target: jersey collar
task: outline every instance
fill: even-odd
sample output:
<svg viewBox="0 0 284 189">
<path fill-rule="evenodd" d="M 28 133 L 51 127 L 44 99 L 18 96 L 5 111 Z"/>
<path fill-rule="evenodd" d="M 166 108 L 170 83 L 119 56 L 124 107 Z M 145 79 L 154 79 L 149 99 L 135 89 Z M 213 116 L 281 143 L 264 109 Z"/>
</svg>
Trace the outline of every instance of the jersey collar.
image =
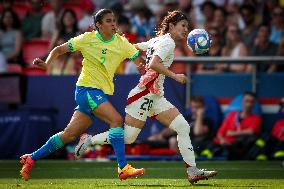
<svg viewBox="0 0 284 189">
<path fill-rule="evenodd" d="M 105 43 L 109 43 L 115 39 L 115 34 L 108 40 L 103 39 L 103 38 L 99 32 L 97 31 L 95 31 L 95 35 L 103 42 Z"/>
</svg>

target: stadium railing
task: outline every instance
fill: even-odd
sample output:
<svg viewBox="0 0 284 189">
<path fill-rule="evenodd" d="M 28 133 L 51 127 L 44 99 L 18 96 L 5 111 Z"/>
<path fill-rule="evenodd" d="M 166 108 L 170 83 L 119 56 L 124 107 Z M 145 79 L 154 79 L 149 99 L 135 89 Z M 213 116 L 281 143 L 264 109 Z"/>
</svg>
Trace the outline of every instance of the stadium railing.
<svg viewBox="0 0 284 189">
<path fill-rule="evenodd" d="M 210 63 L 231 64 L 251 64 L 252 66 L 252 70 L 251 75 L 252 75 L 251 79 L 252 87 L 251 91 L 256 92 L 257 88 L 257 65 L 262 64 L 277 64 L 275 65 L 283 64 L 284 66 L 284 56 L 249 56 L 236 58 L 226 57 L 216 57 L 201 56 L 197 57 L 176 57 L 174 60 L 174 64 L 175 62 L 188 64 L 189 68 L 190 68 L 192 64 L 203 64 Z M 189 81 L 186 86 L 186 103 L 187 105 L 190 99 L 191 89 L 192 80 L 191 79 L 191 73 L 192 75 L 191 69 L 187 69 L 187 73 L 186 73 L 189 79 Z"/>
</svg>

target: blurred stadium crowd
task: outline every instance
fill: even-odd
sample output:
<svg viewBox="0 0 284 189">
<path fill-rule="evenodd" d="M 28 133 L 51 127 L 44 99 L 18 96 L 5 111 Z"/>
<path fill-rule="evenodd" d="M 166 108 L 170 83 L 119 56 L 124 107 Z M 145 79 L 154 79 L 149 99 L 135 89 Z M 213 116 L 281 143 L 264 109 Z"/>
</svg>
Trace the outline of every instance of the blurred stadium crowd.
<svg viewBox="0 0 284 189">
<path fill-rule="evenodd" d="M 156 27 L 167 12 L 176 9 L 182 10 L 189 16 L 191 29 L 198 28 L 205 28 L 211 35 L 214 40 L 208 56 L 226 56 L 234 58 L 244 56 L 284 56 L 284 0 L 151 0 L 44 0 L 2 0 L 0 6 L 1 17 L 0 22 L 0 73 L 18 73 L 28 75 L 76 75 L 80 74 L 82 56 L 77 53 L 61 56 L 50 70 L 45 71 L 32 67 L 32 60 L 37 57 L 44 58 L 56 46 L 65 42 L 69 39 L 87 31 L 91 31 L 93 22 L 92 13 L 102 8 L 111 8 L 117 16 L 118 28 L 120 33 L 124 35 L 131 43 L 135 43 L 147 40 L 155 36 Z M 206 99 L 199 97 L 192 97 L 187 120 L 194 125 L 191 132 L 192 140 L 197 156 L 211 158 L 216 156 L 227 157 L 231 159 L 284 159 L 284 99 L 280 100 L 279 113 L 271 132 L 261 133 L 261 113 L 255 109 L 257 102 L 256 96 L 248 91 L 236 103 L 237 107 L 227 114 L 223 121 L 216 122 L 205 113 Z M 253 70 L 250 64 L 214 64 L 198 64 L 191 67 L 191 71 L 197 73 L 249 73 Z M 176 140 L 176 134 L 166 128 L 160 133 L 152 135 L 147 139 L 146 143 L 151 145 L 165 142 L 171 151 L 148 151 L 151 154 L 175 154 L 178 150 Z M 284 71 L 284 65 L 267 64 L 259 65 L 256 71 L 270 73 Z M 124 62 L 116 72 L 120 74 L 133 74 L 138 73 L 135 65 L 130 62 Z M 176 46 L 175 56 L 194 56 L 185 43 Z M 185 73 L 189 68 L 184 63 L 176 63 L 170 68 L 177 73 Z M 127 154 L 147 152 L 149 146 L 138 145 L 134 148 L 128 149 Z M 106 154 L 110 153 L 109 148 L 100 148 L 96 153 Z M 91 153 L 85 157 L 93 157 Z"/>
<path fill-rule="evenodd" d="M 185 115 L 186 120 L 190 123 L 191 129 L 190 135 L 192 144 L 195 152 L 195 156 L 201 160 L 263 160 L 284 160 L 284 97 L 280 101 L 276 118 L 274 125 L 264 126 L 262 114 L 259 102 L 255 94 L 251 92 L 245 92 L 245 93 L 235 97 L 229 105 L 224 114 L 221 111 L 218 102 L 211 96 L 202 97 L 200 96 L 193 96 L 187 109 Z M 148 138 L 142 139 L 138 139 L 135 144 L 127 145 L 126 150 L 126 155 L 139 155 L 141 159 L 152 159 L 153 154 L 164 160 L 175 159 L 174 155 L 178 155 L 179 151 L 177 141 L 177 136 L 176 132 L 168 128 L 159 129 L 157 126 L 158 122 L 154 121 L 151 126 L 151 134 Z M 108 155 L 113 154 L 111 147 L 107 145 L 98 145 L 93 148 L 89 149 L 83 157 L 86 158 L 108 158 Z M 67 145 L 68 159 L 73 159 L 74 155 L 74 147 Z"/>
<path fill-rule="evenodd" d="M 117 16 L 119 32 L 125 35 L 131 43 L 141 42 L 155 36 L 156 27 L 167 12 L 176 9 L 182 10 L 189 16 L 191 23 L 190 28 L 204 28 L 212 35 L 213 45 L 210 51 L 209 56 L 227 56 L 231 57 L 250 56 L 284 56 L 284 0 L 213 0 L 209 1 L 205 0 L 114 0 L 110 1 L 100 0 L 2 0 L 0 6 L 1 15 L 0 52 L 0 72 L 21 72 L 29 75 L 36 74 L 47 74 L 43 71 L 33 68 L 31 64 L 34 57 L 45 57 L 52 48 L 83 32 L 92 30 L 92 14 L 97 10 L 103 8 L 111 8 Z M 53 75 L 75 75 L 80 72 L 82 55 L 76 53 L 61 57 L 47 73 Z M 250 72 L 253 68 L 249 65 L 229 65 L 211 64 L 202 64 L 193 66 L 192 71 L 197 73 Z M 258 66 L 257 70 L 261 72 L 280 72 L 284 70 L 283 66 L 265 64 Z M 175 51 L 175 56 L 194 56 L 185 43 L 178 45 Z M 136 67 L 126 61 L 116 72 L 128 74 L 137 72 Z M 171 69 L 179 73 L 186 73 L 186 64 L 174 64 Z"/>
</svg>

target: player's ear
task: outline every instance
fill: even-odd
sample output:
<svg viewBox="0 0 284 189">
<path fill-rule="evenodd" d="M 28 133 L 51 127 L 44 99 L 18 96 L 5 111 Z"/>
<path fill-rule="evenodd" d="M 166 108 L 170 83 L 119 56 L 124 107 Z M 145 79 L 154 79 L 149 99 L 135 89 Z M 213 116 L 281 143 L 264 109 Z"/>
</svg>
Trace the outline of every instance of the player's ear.
<svg viewBox="0 0 284 189">
<path fill-rule="evenodd" d="M 99 29 L 101 26 L 102 25 L 98 22 L 97 22 L 94 24 L 95 28 Z"/>
</svg>

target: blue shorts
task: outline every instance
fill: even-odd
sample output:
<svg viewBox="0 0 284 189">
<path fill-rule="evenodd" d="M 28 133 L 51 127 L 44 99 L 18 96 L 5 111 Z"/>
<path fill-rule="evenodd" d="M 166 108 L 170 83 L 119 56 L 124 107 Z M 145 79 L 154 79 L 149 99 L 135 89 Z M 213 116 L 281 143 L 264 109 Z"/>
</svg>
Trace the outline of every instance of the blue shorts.
<svg viewBox="0 0 284 189">
<path fill-rule="evenodd" d="M 94 88 L 80 86 L 76 86 L 75 95 L 75 100 L 77 104 L 77 106 L 74 110 L 78 110 L 90 116 L 91 117 L 93 117 L 92 111 L 98 107 L 96 106 L 98 106 L 103 103 L 106 102 L 108 97 L 102 90 Z"/>
</svg>

